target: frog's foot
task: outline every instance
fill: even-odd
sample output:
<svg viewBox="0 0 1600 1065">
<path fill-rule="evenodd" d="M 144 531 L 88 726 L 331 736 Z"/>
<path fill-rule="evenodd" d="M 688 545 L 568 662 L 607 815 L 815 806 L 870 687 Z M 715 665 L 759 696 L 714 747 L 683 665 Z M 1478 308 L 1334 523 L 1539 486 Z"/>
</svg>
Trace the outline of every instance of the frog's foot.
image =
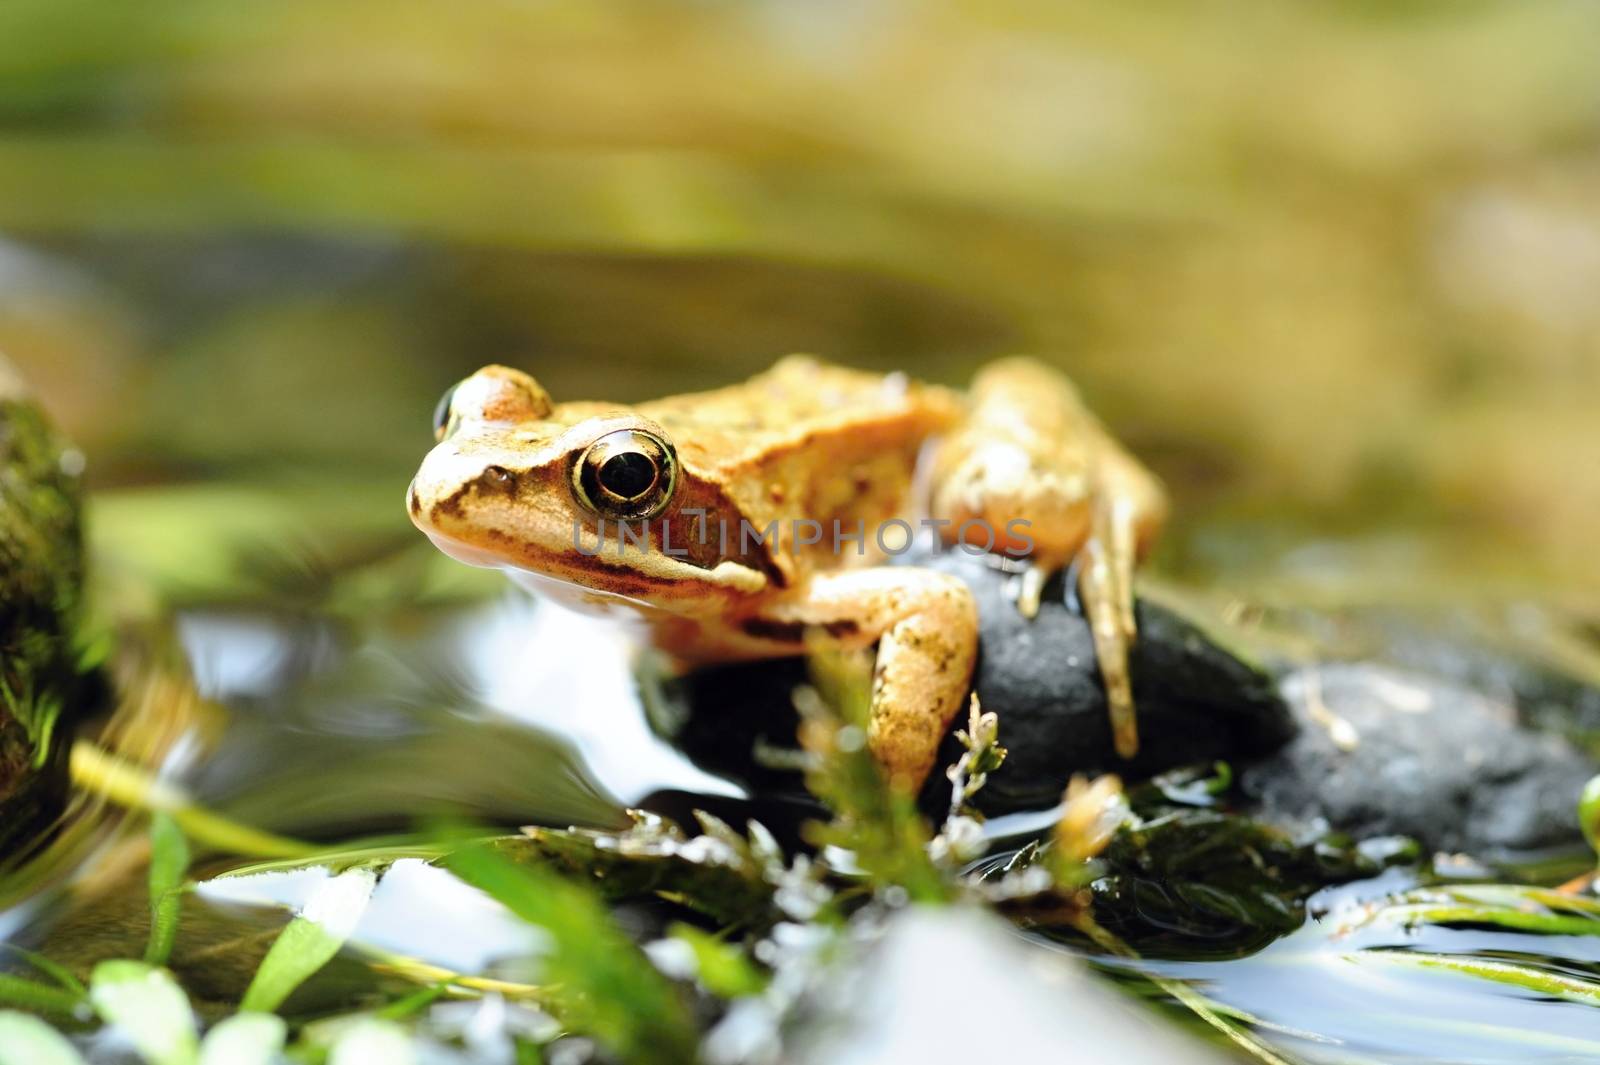
<svg viewBox="0 0 1600 1065">
<path fill-rule="evenodd" d="M 746 633 L 799 641 L 806 630 L 820 629 L 847 648 L 877 644 L 867 741 L 869 748 L 894 786 L 911 793 L 918 791 L 934 765 L 945 731 L 966 703 L 977 651 L 978 631 L 976 604 L 968 587 L 955 577 L 911 567 L 879 567 L 814 576 L 803 588 L 744 621 Z"/>
<path fill-rule="evenodd" d="M 1126 498 L 1097 499 L 1091 534 L 1083 546 L 1079 571 L 1079 593 L 1090 628 L 1107 699 L 1115 751 L 1124 759 L 1131 759 L 1138 753 L 1139 741 L 1129 665 L 1129 647 L 1137 636 L 1133 595 L 1133 572 L 1138 553 L 1136 510 Z"/>
</svg>

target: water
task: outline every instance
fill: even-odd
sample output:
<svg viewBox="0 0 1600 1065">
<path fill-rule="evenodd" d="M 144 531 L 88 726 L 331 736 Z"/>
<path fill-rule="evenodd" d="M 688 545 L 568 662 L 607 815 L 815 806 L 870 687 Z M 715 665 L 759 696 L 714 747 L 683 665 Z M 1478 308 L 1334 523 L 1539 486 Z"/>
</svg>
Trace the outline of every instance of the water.
<svg viewBox="0 0 1600 1065">
<path fill-rule="evenodd" d="M 1129 963 L 1100 959 L 1100 966 L 1150 973 L 1186 981 L 1213 1000 L 1255 1019 L 1257 1030 L 1276 1046 L 1307 1062 L 1429 1062 L 1483 1065 L 1536 1061 L 1563 1062 L 1594 1061 L 1600 1054 L 1600 1017 L 1593 1006 L 1469 976 L 1419 969 L 1404 963 L 1404 955 L 1441 954 L 1464 959 L 1515 960 L 1592 977 L 1600 972 L 1600 939 L 1590 936 L 1535 937 L 1475 928 L 1412 927 L 1383 923 L 1359 924 L 1362 915 L 1418 883 L 1410 871 L 1395 870 L 1379 878 L 1326 889 L 1309 900 L 1305 925 L 1246 958 L 1219 961 L 1147 960 Z"/>
<path fill-rule="evenodd" d="M 193 608 L 177 618 L 176 631 L 200 694 L 225 708 L 226 728 L 208 738 L 199 728 L 172 745 L 165 768 L 209 808 L 254 826 L 328 845 L 414 831 L 444 818 L 512 829 L 521 824 L 618 826 L 627 806 L 650 805 L 681 816 L 694 805 L 784 823 L 796 812 L 697 766 L 657 734 L 633 673 L 640 650 L 625 629 L 507 592 L 489 601 L 421 612 L 399 608 L 355 620 L 333 612 Z M 1470 976 L 1395 964 L 1397 953 L 1524 961 L 1554 973 L 1600 976 L 1600 936 L 1535 937 L 1499 930 L 1360 922 L 1383 902 L 1438 878 L 1407 868 L 1317 893 L 1302 927 L 1243 957 L 1195 960 L 1216 945 L 1163 934 L 1154 953 L 1136 962 L 1095 957 L 1108 978 L 1148 988 L 1140 974 L 1185 982 L 1296 1060 L 1319 1063 L 1581 1061 L 1600 1057 L 1600 1015 L 1592 1006 Z M 415 859 L 396 862 L 351 939 L 364 958 L 398 957 L 459 972 L 488 972 L 537 946 L 537 933 L 437 869 Z M 201 885 L 187 905 L 173 965 L 204 1011 L 234 1003 L 287 908 L 298 908 L 329 871 L 312 867 L 215 878 L 226 866 L 200 867 Z M 134 836 L 114 832 L 81 851 L 81 868 L 98 887 L 37 897 L 8 914 L 12 939 L 66 963 L 140 951 L 147 926 L 141 866 L 126 856 Z M 346 956 L 300 992 L 292 1007 L 313 1012 L 398 984 L 394 973 Z M 1050 826 L 1053 810 L 996 818 L 987 835 L 1003 848 Z M 1049 945 L 1082 953 L 1085 943 L 1057 937 Z M 1168 999 L 1163 1008 L 1193 1019 Z"/>
</svg>

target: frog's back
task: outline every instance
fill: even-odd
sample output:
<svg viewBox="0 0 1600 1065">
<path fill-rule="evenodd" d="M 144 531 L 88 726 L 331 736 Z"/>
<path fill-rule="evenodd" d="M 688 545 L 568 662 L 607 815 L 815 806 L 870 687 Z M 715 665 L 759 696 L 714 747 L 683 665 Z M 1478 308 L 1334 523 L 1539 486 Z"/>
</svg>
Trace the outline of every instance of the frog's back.
<svg viewBox="0 0 1600 1065">
<path fill-rule="evenodd" d="M 921 439 L 950 425 L 959 411 L 959 402 L 950 390 L 914 382 L 899 374 L 883 375 L 831 365 L 807 356 L 786 356 L 767 371 L 740 384 L 712 391 L 675 396 L 638 405 L 639 413 L 660 423 L 671 434 L 685 463 L 729 479 L 756 472 L 798 450 L 871 450 L 892 439 Z"/>
<path fill-rule="evenodd" d="M 948 389 L 912 381 L 900 374 L 882 375 L 830 365 L 807 356 L 790 356 L 742 384 L 704 393 L 679 396 L 639 405 L 638 412 L 660 423 L 673 440 L 685 466 L 720 484 L 747 519 L 761 527 L 774 520 L 812 519 L 831 529 L 834 520 L 851 529 L 856 521 L 877 522 L 904 512 L 918 452 L 925 439 L 950 427 L 960 415 L 960 398 Z"/>
</svg>

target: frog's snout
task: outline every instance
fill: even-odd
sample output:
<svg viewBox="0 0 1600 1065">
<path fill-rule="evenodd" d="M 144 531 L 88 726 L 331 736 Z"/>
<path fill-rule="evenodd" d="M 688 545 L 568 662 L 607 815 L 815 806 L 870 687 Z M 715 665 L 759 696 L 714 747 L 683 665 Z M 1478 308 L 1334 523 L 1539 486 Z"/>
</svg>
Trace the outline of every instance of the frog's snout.
<svg viewBox="0 0 1600 1065">
<path fill-rule="evenodd" d="M 409 485 L 407 492 L 407 510 L 414 523 L 423 531 L 433 535 L 466 522 L 469 517 L 465 499 L 475 483 L 487 468 L 481 456 L 464 454 L 457 441 L 446 440 L 428 452 Z"/>
<path fill-rule="evenodd" d="M 418 528 L 436 540 L 449 526 L 462 524 L 467 516 L 463 501 L 475 468 L 462 458 L 453 442 L 447 441 L 437 446 L 428 453 L 407 488 L 406 497 L 407 514 Z"/>
<path fill-rule="evenodd" d="M 518 454 L 492 442 L 457 437 L 445 440 L 428 452 L 406 490 L 407 513 L 414 525 L 448 555 L 474 565 L 490 565 L 506 553 L 507 530 L 518 528 L 517 512 L 527 474 L 518 464 Z M 520 530 L 514 538 L 522 543 L 530 539 L 526 530 Z"/>
<path fill-rule="evenodd" d="M 484 566 L 493 564 L 494 560 L 485 552 L 469 544 L 463 536 L 464 527 L 445 528 L 452 525 L 460 526 L 464 518 L 460 503 L 462 485 L 452 486 L 448 480 L 439 476 L 437 468 L 429 469 L 434 456 L 430 455 L 407 488 L 406 497 L 407 512 L 414 525 L 427 536 L 439 550 L 451 557 L 471 565 Z"/>
</svg>

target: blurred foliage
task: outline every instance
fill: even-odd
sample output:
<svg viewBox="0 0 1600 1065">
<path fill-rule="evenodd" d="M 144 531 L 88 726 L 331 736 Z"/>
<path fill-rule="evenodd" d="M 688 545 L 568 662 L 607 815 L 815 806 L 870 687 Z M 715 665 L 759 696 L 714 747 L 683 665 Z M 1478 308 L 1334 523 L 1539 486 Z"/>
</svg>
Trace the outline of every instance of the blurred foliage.
<svg viewBox="0 0 1600 1065">
<path fill-rule="evenodd" d="M 448 12 L 413 0 L 211 4 L 166 0 L 123 12 L 78 0 L 19 0 L 0 11 L 0 227 L 22 243 L 0 255 L 0 344 L 22 359 L 90 451 L 99 484 L 312 468 L 398 491 L 424 447 L 429 403 L 454 377 L 491 358 L 527 365 L 560 397 L 601 394 L 624 400 L 732 380 L 793 349 L 958 382 L 984 357 L 1026 348 L 1056 359 L 1176 491 L 1181 519 L 1168 564 L 1291 580 L 1309 530 L 1406 530 L 1417 549 L 1322 563 L 1422 586 L 1442 571 L 1591 600 L 1600 572 L 1587 543 L 1600 515 L 1592 405 L 1600 370 L 1600 198 L 1595 192 L 1599 12 L 1584 0 L 1434 2 L 968 3 L 821 5 L 486 3 Z M 1219 536 L 1179 539 L 1205 513 Z"/>
<path fill-rule="evenodd" d="M 101 664 L 100 648 L 89 635 L 82 615 L 84 552 L 81 521 L 83 455 L 68 446 L 21 387 L 11 367 L 0 358 L 0 864 L 6 863 L 49 823 L 62 805 L 66 760 L 58 723 L 83 716 L 96 691 L 91 677 Z"/>
</svg>

